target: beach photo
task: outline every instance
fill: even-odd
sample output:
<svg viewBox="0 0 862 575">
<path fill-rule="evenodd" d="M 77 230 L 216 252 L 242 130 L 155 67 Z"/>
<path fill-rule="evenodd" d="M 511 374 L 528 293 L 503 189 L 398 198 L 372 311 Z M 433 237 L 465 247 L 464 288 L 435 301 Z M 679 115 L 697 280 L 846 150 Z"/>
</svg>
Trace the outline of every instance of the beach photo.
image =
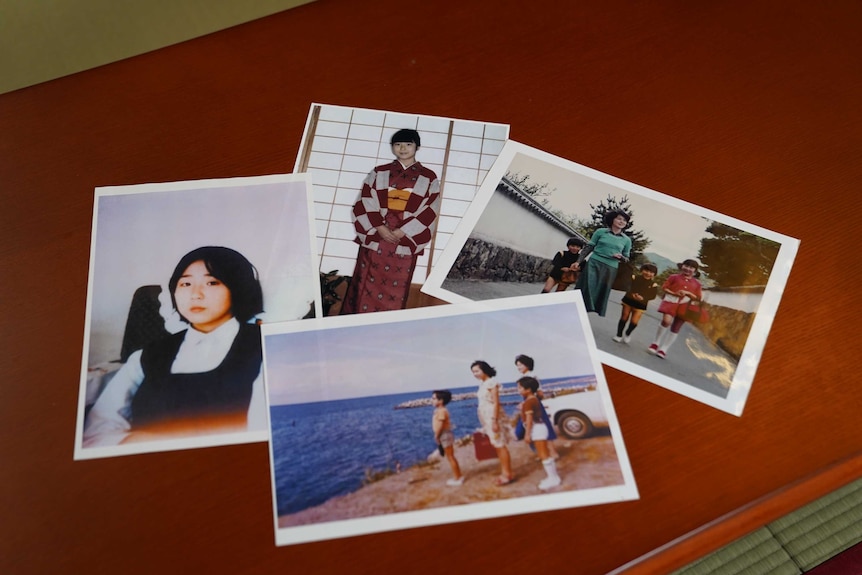
<svg viewBox="0 0 862 575">
<path fill-rule="evenodd" d="M 638 495 L 620 430 L 579 295 L 572 292 L 397 311 L 364 317 L 352 316 L 262 326 L 271 433 L 270 445 L 276 542 L 285 545 L 406 528 L 634 499 Z M 570 326 L 564 339 L 542 327 L 562 319 Z"/>
<path fill-rule="evenodd" d="M 74 458 L 81 459 L 266 440 L 268 436 L 262 372 L 260 324 L 303 319 L 320 309 L 316 250 L 311 225 L 311 193 L 308 174 L 251 177 L 96 188 Z"/>
<path fill-rule="evenodd" d="M 510 140 L 505 147 L 421 290 L 444 301 L 459 302 L 578 290 L 582 295 L 602 362 L 729 413 L 741 416 L 771 324 L 798 248 L 797 240 L 591 169 Z"/>
<path fill-rule="evenodd" d="M 459 222 L 508 137 L 509 125 L 417 114 L 312 103 L 294 169 L 296 173 L 308 172 L 313 176 L 315 230 L 319 249 L 323 314 L 329 316 L 420 307 L 440 302 L 421 293 L 419 289 Z"/>
</svg>

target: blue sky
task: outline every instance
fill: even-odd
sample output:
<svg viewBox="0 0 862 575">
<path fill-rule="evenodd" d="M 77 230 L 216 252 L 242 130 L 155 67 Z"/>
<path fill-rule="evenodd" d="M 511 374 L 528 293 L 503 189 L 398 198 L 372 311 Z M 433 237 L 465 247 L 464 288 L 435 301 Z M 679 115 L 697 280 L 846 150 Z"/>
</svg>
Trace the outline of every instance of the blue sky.
<svg viewBox="0 0 862 575">
<path fill-rule="evenodd" d="M 267 381 L 271 404 L 298 403 L 469 386 L 477 384 L 470 371 L 470 363 L 482 358 L 497 369 L 500 382 L 514 381 L 519 375 L 514 366 L 514 357 L 522 353 L 532 356 L 536 362 L 535 374 L 542 379 L 595 373 L 574 301 L 512 309 L 507 309 L 404 321 L 382 321 L 393 312 L 379 313 L 381 323 L 267 335 L 265 339 Z M 301 329 L 303 322 L 293 322 L 293 329 Z"/>
</svg>

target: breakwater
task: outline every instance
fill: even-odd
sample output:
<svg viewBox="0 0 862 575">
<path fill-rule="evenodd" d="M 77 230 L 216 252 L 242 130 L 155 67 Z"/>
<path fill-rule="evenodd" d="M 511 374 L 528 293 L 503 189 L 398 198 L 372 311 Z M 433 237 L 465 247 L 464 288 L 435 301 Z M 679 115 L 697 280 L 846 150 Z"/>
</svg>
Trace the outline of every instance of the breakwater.
<svg viewBox="0 0 862 575">
<path fill-rule="evenodd" d="M 553 396 L 582 391 L 595 387 L 596 381 L 594 376 L 581 376 L 570 378 L 557 378 L 542 382 L 542 390 L 545 395 Z M 430 396 L 405 401 L 395 405 L 393 409 L 406 409 L 432 406 L 432 401 Z M 501 397 L 510 396 L 518 396 L 517 387 L 515 383 L 504 384 L 500 393 Z M 452 402 L 476 399 L 477 392 L 453 393 Z M 519 402 L 517 401 L 503 401 L 504 406 Z"/>
</svg>

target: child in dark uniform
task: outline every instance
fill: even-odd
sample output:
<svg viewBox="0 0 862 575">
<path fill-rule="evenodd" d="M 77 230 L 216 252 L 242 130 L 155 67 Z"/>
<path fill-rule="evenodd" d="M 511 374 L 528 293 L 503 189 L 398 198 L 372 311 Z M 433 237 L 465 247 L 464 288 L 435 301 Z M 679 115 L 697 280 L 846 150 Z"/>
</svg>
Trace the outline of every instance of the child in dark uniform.
<svg viewBox="0 0 862 575">
<path fill-rule="evenodd" d="M 259 325 L 250 321 L 263 310 L 263 295 L 256 269 L 242 254 L 229 248 L 218 246 L 205 246 L 191 251 L 180 260 L 167 284 L 174 308 L 190 328 L 150 343 L 133 353 L 104 389 L 88 415 L 84 430 L 84 446 L 115 445 L 121 442 L 147 440 L 148 434 L 189 433 L 211 433 L 257 429 L 266 419 L 261 370 L 262 354 Z"/>
<path fill-rule="evenodd" d="M 622 299 L 622 307 L 620 319 L 617 328 L 617 334 L 612 339 L 616 342 L 629 344 L 633 332 L 636 328 L 643 313 L 647 308 L 648 302 L 657 296 L 658 286 L 653 280 L 657 272 L 657 267 L 651 263 L 645 263 L 640 268 L 640 275 L 634 275 L 629 289 Z M 630 320 L 629 328 L 625 329 L 626 325 Z"/>
<path fill-rule="evenodd" d="M 579 273 L 576 264 L 578 260 L 580 252 L 584 245 L 584 241 L 576 237 L 568 238 L 567 245 L 567 250 L 558 252 L 554 257 L 552 261 L 552 268 L 544 285 L 541 293 L 550 293 L 556 285 L 556 291 L 563 291 L 576 282 Z"/>
</svg>

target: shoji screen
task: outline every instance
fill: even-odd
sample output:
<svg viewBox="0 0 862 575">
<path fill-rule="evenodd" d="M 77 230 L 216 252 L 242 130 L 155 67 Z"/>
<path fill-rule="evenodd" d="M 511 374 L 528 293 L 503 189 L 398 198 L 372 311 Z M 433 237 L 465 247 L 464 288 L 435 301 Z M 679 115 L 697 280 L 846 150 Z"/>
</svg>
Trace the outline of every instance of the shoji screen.
<svg viewBox="0 0 862 575">
<path fill-rule="evenodd" d="M 321 271 L 338 270 L 340 274 L 351 275 L 358 249 L 351 220 L 351 211 L 365 177 L 372 168 L 394 160 L 389 141 L 392 134 L 400 128 L 415 128 L 420 134 L 422 144 L 417 154 L 418 161 L 434 171 L 441 180 L 442 203 L 432 247 L 420 257 L 413 278 L 414 283 L 422 283 L 434 259 L 444 247 L 508 136 L 508 126 L 445 118 L 325 105 L 314 105 L 311 111 L 302 149 L 295 170 L 311 172 L 314 189 L 316 228 Z"/>
</svg>

